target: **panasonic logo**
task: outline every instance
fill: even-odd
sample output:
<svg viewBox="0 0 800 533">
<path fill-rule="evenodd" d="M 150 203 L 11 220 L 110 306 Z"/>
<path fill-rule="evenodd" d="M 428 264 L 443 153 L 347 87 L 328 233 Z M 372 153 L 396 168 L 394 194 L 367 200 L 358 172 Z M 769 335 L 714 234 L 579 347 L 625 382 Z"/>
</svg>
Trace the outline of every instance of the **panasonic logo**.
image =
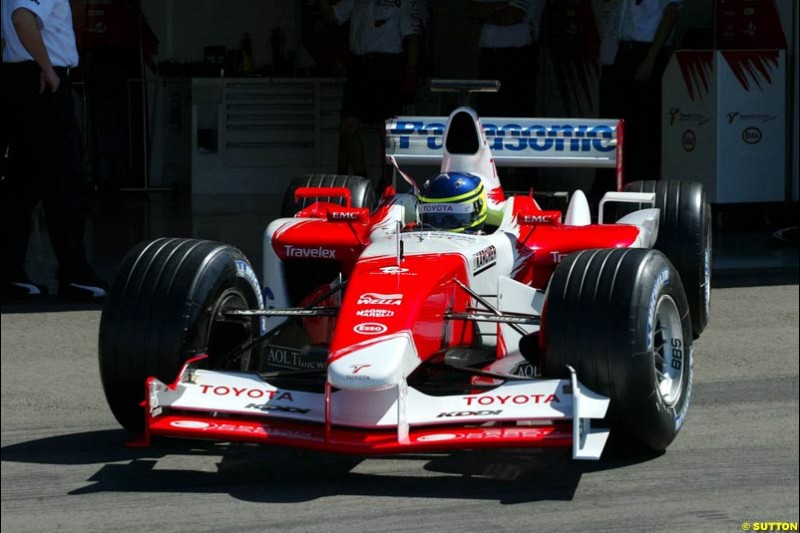
<svg viewBox="0 0 800 533">
<path fill-rule="evenodd" d="M 614 130 L 611 126 L 603 124 L 596 125 L 580 124 L 530 124 L 502 123 L 496 124 L 486 123 L 482 125 L 492 152 L 510 151 L 515 152 L 529 150 L 540 152 L 554 151 L 559 152 L 613 152 L 617 146 L 611 142 L 614 138 Z M 412 149 L 411 138 L 420 136 L 426 138 L 426 147 L 430 150 L 440 150 L 443 146 L 443 134 L 446 126 L 442 123 L 424 123 L 420 121 L 412 121 L 398 120 L 390 132 L 398 138 L 398 150 L 408 150 Z"/>
<path fill-rule="evenodd" d="M 326 249 L 321 247 L 315 248 L 302 248 L 289 245 L 284 245 L 285 257 L 294 258 L 336 259 L 336 250 Z"/>
</svg>

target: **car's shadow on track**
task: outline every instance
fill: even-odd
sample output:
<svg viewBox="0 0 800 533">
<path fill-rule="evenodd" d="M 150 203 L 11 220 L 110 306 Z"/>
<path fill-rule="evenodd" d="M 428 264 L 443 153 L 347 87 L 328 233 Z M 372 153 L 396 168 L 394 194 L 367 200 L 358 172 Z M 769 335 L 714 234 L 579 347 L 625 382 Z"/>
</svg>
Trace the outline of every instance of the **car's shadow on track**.
<svg viewBox="0 0 800 533">
<path fill-rule="evenodd" d="M 65 302 L 59 301 L 55 295 L 50 295 L 36 301 L 23 302 L 17 303 L 13 302 L 0 304 L 0 314 L 24 314 L 65 312 L 78 311 L 102 311 L 104 302 Z"/>
<path fill-rule="evenodd" d="M 548 500 L 572 500 L 583 473 L 619 468 L 654 459 L 660 455 L 612 444 L 600 462 L 572 462 L 568 451 L 528 449 L 463 451 L 453 453 L 419 454 L 372 458 L 354 457 L 270 447 L 165 439 L 157 440 L 151 448 L 125 448 L 124 443 L 127 434 L 121 430 L 108 430 L 51 437 L 2 447 L 2 461 L 59 465 L 102 465 L 87 481 L 91 483 L 68 493 L 74 495 L 108 492 L 226 493 L 245 501 L 272 503 L 306 502 L 329 496 L 345 495 L 493 500 L 508 504 Z M 182 468 L 168 468 L 178 460 Z"/>
</svg>

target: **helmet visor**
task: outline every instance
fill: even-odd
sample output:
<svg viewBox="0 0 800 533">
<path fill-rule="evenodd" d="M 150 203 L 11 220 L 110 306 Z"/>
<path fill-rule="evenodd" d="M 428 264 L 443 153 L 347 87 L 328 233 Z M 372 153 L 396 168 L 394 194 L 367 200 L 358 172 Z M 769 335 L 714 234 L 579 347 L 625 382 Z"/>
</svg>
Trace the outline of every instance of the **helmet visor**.
<svg viewBox="0 0 800 533">
<path fill-rule="evenodd" d="M 458 203 L 454 204 L 440 203 L 423 203 L 418 206 L 421 222 L 442 230 L 464 229 L 470 227 L 478 217 L 479 213 L 475 208 L 475 203 Z"/>
</svg>

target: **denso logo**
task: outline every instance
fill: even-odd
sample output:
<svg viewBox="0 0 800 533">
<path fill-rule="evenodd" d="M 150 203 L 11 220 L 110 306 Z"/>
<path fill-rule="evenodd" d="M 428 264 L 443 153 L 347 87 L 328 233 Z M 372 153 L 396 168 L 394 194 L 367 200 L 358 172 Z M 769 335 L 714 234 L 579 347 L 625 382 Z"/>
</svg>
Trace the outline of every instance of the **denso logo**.
<svg viewBox="0 0 800 533">
<path fill-rule="evenodd" d="M 381 334 L 387 331 L 387 326 L 379 323 L 370 322 L 356 325 L 353 329 L 354 333 L 365 335 L 376 335 Z"/>
<path fill-rule="evenodd" d="M 396 306 L 400 306 L 404 295 L 400 294 L 363 293 L 357 300 L 357 304 L 362 305 L 375 305 Z"/>
<path fill-rule="evenodd" d="M 446 433 L 423 435 L 414 439 L 419 442 L 425 442 L 455 440 L 465 439 L 470 440 L 514 439 L 528 438 L 535 439 L 543 437 L 547 434 L 541 429 L 529 428 L 511 429 L 513 428 L 497 428 L 495 429 L 484 429 L 479 433 L 464 433 L 460 432 L 454 433 Z"/>
<path fill-rule="evenodd" d="M 204 422 L 189 420 L 175 420 L 169 423 L 171 427 L 204 430 L 214 430 L 232 432 L 254 434 L 265 434 L 266 432 L 263 426 L 250 426 L 242 424 Z"/>
<path fill-rule="evenodd" d="M 209 428 L 211 424 L 206 422 L 190 420 L 175 420 L 170 423 L 170 426 L 179 428 L 198 429 L 204 429 Z"/>
<path fill-rule="evenodd" d="M 315 248 L 302 248 L 289 245 L 285 245 L 284 248 L 286 257 L 295 258 L 311 258 L 334 259 L 336 258 L 336 250 L 325 249 L 321 247 Z"/>
<path fill-rule="evenodd" d="M 560 403 L 559 398 L 554 394 L 544 395 L 546 394 L 527 394 L 529 395 L 481 396 L 468 396 L 464 397 L 468 406 L 475 404 L 484 406 L 497 404 L 501 405 L 510 404 L 514 404 L 521 405 L 530 403 L 539 404 L 547 404 L 553 402 Z"/>
<path fill-rule="evenodd" d="M 615 151 L 615 146 L 607 142 L 614 137 L 614 129 L 607 125 L 551 125 L 535 124 L 524 127 L 515 123 L 497 124 L 484 123 L 483 127 L 492 152 L 507 150 L 512 151 L 520 151 L 531 149 L 538 152 L 553 151 L 588 152 L 592 151 L 611 152 Z M 426 147 L 431 150 L 442 150 L 445 123 L 432 123 L 426 124 L 420 121 L 397 121 L 391 133 L 398 135 L 400 151 L 410 149 L 412 136 L 426 137 Z"/>
<path fill-rule="evenodd" d="M 170 422 L 170 427 L 193 429 L 205 431 L 213 431 L 254 435 L 267 435 L 267 430 L 263 424 L 252 425 L 241 423 L 211 422 L 202 422 L 190 420 L 174 420 Z M 307 432 L 300 430 L 285 429 L 280 432 L 284 435 L 291 435 L 307 439 L 313 436 Z"/>
</svg>

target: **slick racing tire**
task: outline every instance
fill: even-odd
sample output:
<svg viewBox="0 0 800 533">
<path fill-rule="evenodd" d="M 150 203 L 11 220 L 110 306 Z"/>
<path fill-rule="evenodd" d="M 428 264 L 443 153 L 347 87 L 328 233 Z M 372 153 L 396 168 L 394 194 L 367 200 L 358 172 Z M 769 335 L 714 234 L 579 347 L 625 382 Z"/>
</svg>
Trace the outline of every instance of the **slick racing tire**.
<svg viewBox="0 0 800 533">
<path fill-rule="evenodd" d="M 295 202 L 295 190 L 301 187 L 347 187 L 351 193 L 351 207 L 360 208 L 369 208 L 372 212 L 377 202 L 377 195 L 371 181 L 363 177 L 348 175 L 320 174 L 312 174 L 295 177 L 290 183 L 283 200 L 281 211 L 281 217 L 291 217 L 301 210 L 311 205 L 317 201 L 324 201 L 345 204 L 345 199 L 338 197 L 302 198 Z"/>
<path fill-rule="evenodd" d="M 556 268 L 547 290 L 543 318 L 544 376 L 562 378 L 568 376 L 567 364 L 575 369 L 578 379 L 584 386 L 610 399 L 608 419 L 613 432 L 629 433 L 652 450 L 663 451 L 676 436 L 685 418 L 691 397 L 693 376 L 692 332 L 687 302 L 680 276 L 666 257 L 660 251 L 644 249 L 603 249 L 583 251 L 569 256 Z"/>
<path fill-rule="evenodd" d="M 232 351 L 259 334 L 259 321 L 253 318 L 222 318 L 222 312 L 232 309 L 262 309 L 263 305 L 258 281 L 245 256 L 237 249 L 224 244 L 202 240 L 166 238 L 140 243 L 124 259 L 111 285 L 101 319 L 99 337 L 99 360 L 102 383 L 111 410 L 122 426 L 133 432 L 141 432 L 144 424 L 144 412 L 140 404 L 144 397 L 145 379 L 152 375 L 166 383 L 172 382 L 185 362 L 193 356 L 206 353 L 209 357 L 203 366 L 208 368 L 250 370 L 256 363 L 255 350 L 234 358 L 229 357 Z"/>
<path fill-rule="evenodd" d="M 692 322 L 692 328 L 695 338 L 699 337 L 707 325 L 710 315 L 710 299 L 712 252 L 712 220 L 710 206 L 703 186 L 699 183 L 687 181 L 658 181 L 648 180 L 631 182 L 625 186 L 624 192 L 653 192 L 657 195 L 655 207 L 660 209 L 658 236 L 654 248 L 663 252 L 671 261 L 680 275 L 686 291 Z M 622 216 L 635 210 L 650 207 L 646 204 L 619 204 L 618 215 Z"/>
</svg>

